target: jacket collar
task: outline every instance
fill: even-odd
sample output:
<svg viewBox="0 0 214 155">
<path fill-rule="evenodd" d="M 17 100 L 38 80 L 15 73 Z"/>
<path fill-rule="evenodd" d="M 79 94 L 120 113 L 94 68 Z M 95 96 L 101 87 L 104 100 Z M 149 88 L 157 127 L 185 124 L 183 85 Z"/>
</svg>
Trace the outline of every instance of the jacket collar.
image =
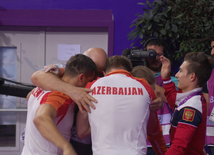
<svg viewBox="0 0 214 155">
<path fill-rule="evenodd" d="M 177 93 L 176 98 L 175 105 L 179 106 L 180 103 L 187 97 L 191 95 L 196 92 L 200 92 L 202 89 L 202 87 L 198 88 L 196 88 L 190 91 L 183 93 Z"/>
<path fill-rule="evenodd" d="M 123 74 L 128 76 L 133 77 L 131 73 L 125 70 L 120 69 L 112 71 L 105 76 L 107 76 L 115 74 Z"/>
</svg>

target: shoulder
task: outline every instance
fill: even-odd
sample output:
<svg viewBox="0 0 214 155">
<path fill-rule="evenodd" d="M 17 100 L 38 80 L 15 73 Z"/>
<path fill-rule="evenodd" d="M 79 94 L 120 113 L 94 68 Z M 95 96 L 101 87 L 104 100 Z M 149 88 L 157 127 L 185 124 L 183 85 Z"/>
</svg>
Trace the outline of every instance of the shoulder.
<svg viewBox="0 0 214 155">
<path fill-rule="evenodd" d="M 152 88 L 147 81 L 143 78 L 138 78 L 134 77 L 132 78 L 139 82 L 144 86 L 148 93 L 150 97 L 150 99 L 151 97 L 153 101 L 156 97 L 154 90 Z"/>
<path fill-rule="evenodd" d="M 70 97 L 69 96 L 62 93 L 63 92 L 56 91 L 52 91 L 48 93 L 47 92 L 47 96 L 48 96 L 55 99 L 61 99 L 59 98 L 65 99 L 69 99 Z"/>
<path fill-rule="evenodd" d="M 202 113 L 196 109 L 192 107 L 186 107 L 182 108 L 179 112 L 178 110 L 179 119 L 178 122 L 181 123 L 188 125 L 190 125 L 196 127 L 202 122 L 203 118 Z"/>
<path fill-rule="evenodd" d="M 198 110 L 201 114 L 203 111 L 203 102 L 205 102 L 205 99 L 201 96 L 203 95 L 198 95 L 196 96 L 195 96 L 189 99 L 185 104 L 181 105 L 178 109 L 179 110 L 186 107 L 192 107 L 190 108 L 195 109 Z"/>
<path fill-rule="evenodd" d="M 43 97 L 40 103 L 41 104 L 48 104 L 52 105 L 55 109 L 57 109 L 61 106 L 65 104 L 69 105 L 73 102 L 70 97 L 60 92 L 56 91 L 53 91 L 46 93 Z"/>
</svg>

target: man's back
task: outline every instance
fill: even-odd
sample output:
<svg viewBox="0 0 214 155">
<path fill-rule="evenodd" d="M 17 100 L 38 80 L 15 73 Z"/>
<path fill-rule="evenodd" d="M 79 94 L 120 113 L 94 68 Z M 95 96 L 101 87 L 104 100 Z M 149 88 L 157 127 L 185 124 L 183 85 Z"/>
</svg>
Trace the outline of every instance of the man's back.
<svg viewBox="0 0 214 155">
<path fill-rule="evenodd" d="M 26 127 L 25 138 L 25 143 L 22 155 L 41 154 L 45 155 L 48 154 L 55 154 L 59 155 L 63 152 L 53 144 L 43 137 L 36 127 L 33 121 L 37 110 L 40 105 L 45 104 L 49 104 L 53 106 L 58 108 L 57 111 L 57 116 L 54 120 L 54 122 L 59 131 L 66 140 L 69 141 L 70 137 L 70 131 L 73 124 L 74 109 L 75 105 L 70 98 L 65 95 L 59 92 L 54 91 L 54 92 L 49 91 L 45 91 L 37 87 L 32 93 L 29 99 L 28 104 L 28 110 Z"/>
<path fill-rule="evenodd" d="M 146 142 L 147 128 L 147 124 L 150 112 L 149 109 L 149 105 L 155 97 L 154 91 L 152 89 L 149 85 L 135 79 L 131 77 L 129 73 L 125 71 L 118 71 L 112 72 L 105 77 L 98 80 L 91 84 L 91 87 L 93 90 L 91 94 L 98 100 L 98 104 L 96 105 L 96 109 L 92 111 L 89 115 L 89 120 L 91 128 L 92 142 L 93 155 L 100 154 L 104 155 L 107 154 L 136 154 L 146 154 L 147 147 Z"/>
</svg>

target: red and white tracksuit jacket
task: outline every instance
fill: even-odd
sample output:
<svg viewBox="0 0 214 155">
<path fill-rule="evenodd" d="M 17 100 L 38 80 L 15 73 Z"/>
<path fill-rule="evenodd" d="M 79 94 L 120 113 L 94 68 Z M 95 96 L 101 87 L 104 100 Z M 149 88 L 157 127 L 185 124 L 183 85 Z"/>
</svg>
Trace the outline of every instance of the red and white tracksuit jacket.
<svg viewBox="0 0 214 155">
<path fill-rule="evenodd" d="M 205 145 L 206 125 L 206 121 L 207 117 L 206 116 L 207 106 L 206 101 L 203 96 L 202 94 L 193 95 L 194 93 L 199 92 L 200 92 L 202 88 L 197 88 L 185 93 L 180 93 L 180 91 L 177 92 L 175 85 L 171 80 L 170 78 L 166 78 L 168 79 L 163 79 L 164 83 L 165 92 L 165 96 L 166 96 L 169 104 L 174 111 L 171 121 L 171 125 L 170 134 L 171 145 L 169 149 L 167 151 L 165 155 L 182 155 L 204 155 L 203 149 L 204 143 Z M 180 105 L 182 101 L 186 99 L 189 96 L 193 96 L 187 100 L 181 105 Z"/>
</svg>

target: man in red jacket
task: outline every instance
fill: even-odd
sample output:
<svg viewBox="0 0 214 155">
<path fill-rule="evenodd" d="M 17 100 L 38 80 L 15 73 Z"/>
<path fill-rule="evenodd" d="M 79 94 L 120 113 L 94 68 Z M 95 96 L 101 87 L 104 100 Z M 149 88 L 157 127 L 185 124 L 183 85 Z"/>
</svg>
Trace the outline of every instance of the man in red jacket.
<svg viewBox="0 0 214 155">
<path fill-rule="evenodd" d="M 179 89 L 178 93 L 174 84 L 170 78 L 170 72 L 171 68 L 169 60 L 162 55 L 160 59 L 162 63 L 162 67 L 161 74 L 163 81 L 165 90 L 165 94 L 167 98 L 168 102 L 173 110 L 174 110 L 171 122 L 170 136 L 171 144 L 165 155 L 176 155 L 180 154 L 185 155 L 204 155 L 203 148 L 205 143 L 206 123 L 206 117 L 207 107 L 206 102 L 201 91 L 202 90 L 202 86 L 206 83 L 210 76 L 212 71 L 212 66 L 208 58 L 204 53 L 200 52 L 193 53 L 189 53 L 185 56 L 184 61 L 180 67 L 178 73 L 175 75 L 178 79 L 178 83 L 177 88 Z"/>
</svg>

